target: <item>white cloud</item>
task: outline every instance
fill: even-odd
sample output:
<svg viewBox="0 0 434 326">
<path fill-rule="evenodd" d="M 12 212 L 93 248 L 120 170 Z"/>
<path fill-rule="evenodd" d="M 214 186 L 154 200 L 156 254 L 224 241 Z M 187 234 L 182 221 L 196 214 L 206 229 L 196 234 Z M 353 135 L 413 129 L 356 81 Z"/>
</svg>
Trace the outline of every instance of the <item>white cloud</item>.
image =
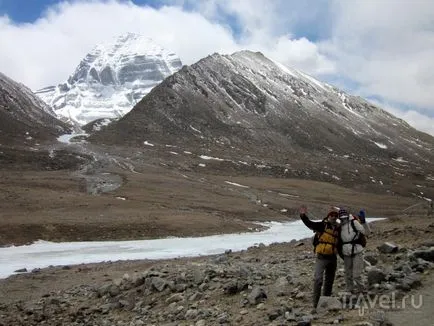
<svg viewBox="0 0 434 326">
<path fill-rule="evenodd" d="M 178 5 L 189 1 L 166 1 L 173 5 L 159 8 L 141 7 L 128 2 L 102 1 L 62 3 L 52 7 L 39 19 L 33 23 L 16 25 L 6 17 L 0 18 L 0 71 L 34 89 L 56 84 L 65 80 L 72 73 L 79 62 L 94 45 L 125 32 L 137 32 L 153 38 L 156 42 L 177 53 L 185 64 L 191 64 L 211 53 L 230 53 L 243 49 L 258 50 L 275 59 L 313 74 L 324 71 L 330 71 L 332 64 L 319 54 L 317 46 L 305 38 L 297 39 L 280 35 L 275 29 L 273 23 L 277 14 L 275 5 L 269 6 L 266 2 L 256 0 L 254 4 L 247 1 L 206 1 L 193 4 L 197 10 L 191 11 L 184 10 Z M 240 35 L 234 35 L 229 26 L 218 17 L 223 4 L 227 14 L 236 15 L 245 29 Z"/>
<path fill-rule="evenodd" d="M 139 7 L 130 3 L 110 1 L 112 2 L 93 2 L 63 3 L 53 8 L 46 13 L 44 17 L 31 24 L 16 25 L 4 16 L 0 21 L 0 70 L 12 78 L 22 82 L 34 89 L 64 81 L 72 73 L 79 62 L 94 45 L 126 32 L 136 32 L 149 36 L 159 43 L 177 53 L 185 63 L 190 64 L 209 54 L 217 51 L 225 53 L 232 52 L 238 49 L 229 31 L 220 25 L 212 23 L 197 13 L 188 13 L 179 8 L 173 7 L 164 7 L 158 10 L 148 7 Z"/>
<path fill-rule="evenodd" d="M 352 79 L 361 85 L 357 91 L 364 95 L 378 95 L 390 101 L 397 102 L 416 107 L 427 108 L 434 114 L 434 47 L 434 1 L 401 1 L 399 4 L 387 1 L 352 1 L 338 0 L 333 2 L 334 22 L 330 39 L 322 43 L 320 47 L 321 53 L 334 57 L 337 62 L 338 73 Z"/>
</svg>

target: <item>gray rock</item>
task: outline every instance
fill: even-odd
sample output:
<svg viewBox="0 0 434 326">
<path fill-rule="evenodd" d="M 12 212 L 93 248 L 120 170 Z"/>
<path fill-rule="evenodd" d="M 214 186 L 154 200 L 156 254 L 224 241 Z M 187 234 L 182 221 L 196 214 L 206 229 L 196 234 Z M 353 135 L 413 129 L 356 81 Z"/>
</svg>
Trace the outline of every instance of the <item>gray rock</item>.
<svg viewBox="0 0 434 326">
<path fill-rule="evenodd" d="M 217 318 L 218 322 L 221 324 L 228 323 L 229 319 L 229 317 L 228 313 L 224 312 L 220 314 Z"/>
<path fill-rule="evenodd" d="M 161 292 L 166 288 L 167 284 L 165 280 L 159 277 L 152 277 L 151 279 L 151 283 L 152 289 L 154 289 L 158 291 L 159 292 Z"/>
<path fill-rule="evenodd" d="M 226 284 L 225 283 L 224 289 L 224 293 L 228 295 L 233 295 L 237 293 L 238 293 L 238 286 L 237 281 L 236 281 L 233 280 Z"/>
<path fill-rule="evenodd" d="M 184 297 L 182 293 L 176 293 L 174 294 L 168 298 L 166 299 L 166 303 L 170 304 L 171 303 L 182 301 L 184 300 Z"/>
<path fill-rule="evenodd" d="M 131 310 L 135 307 L 134 306 L 133 302 L 123 299 L 121 300 L 119 300 L 120 307 L 124 308 L 126 310 Z"/>
<path fill-rule="evenodd" d="M 228 258 L 227 255 L 221 255 L 215 258 L 214 259 L 214 263 L 219 264 L 227 263 L 228 262 Z"/>
<path fill-rule="evenodd" d="M 265 290 L 257 286 L 253 288 L 251 292 L 247 297 L 247 299 L 251 305 L 256 305 L 261 302 L 268 298 L 267 297 Z"/>
<path fill-rule="evenodd" d="M 313 325 L 311 324 L 313 317 L 312 319 L 312 315 L 304 315 L 306 316 L 302 316 L 302 318 L 298 321 L 297 326 L 309 326 Z"/>
<path fill-rule="evenodd" d="M 280 317 L 281 313 L 281 311 L 277 309 L 278 310 L 273 310 L 268 312 L 267 315 L 269 320 L 272 321 Z"/>
<path fill-rule="evenodd" d="M 368 284 L 370 285 L 378 283 L 380 283 L 386 280 L 386 275 L 382 270 L 375 268 L 374 268 L 370 270 L 367 275 L 368 279 Z"/>
<path fill-rule="evenodd" d="M 283 276 L 277 279 L 274 285 L 274 286 L 276 290 L 277 296 L 283 296 L 288 295 L 288 294 L 290 291 L 289 287 L 289 283 L 287 279 L 287 277 L 283 277 Z"/>
<path fill-rule="evenodd" d="M 417 274 L 414 274 L 414 273 L 405 277 L 397 286 L 398 289 L 401 289 L 405 291 L 408 291 L 414 288 L 416 288 L 422 285 L 421 281 L 421 277 Z"/>
<path fill-rule="evenodd" d="M 248 278 L 249 277 L 252 275 L 252 270 L 248 266 L 242 265 L 241 265 L 239 269 L 239 273 L 240 277 Z"/>
<path fill-rule="evenodd" d="M 208 288 L 209 290 L 209 284 L 207 283 L 202 283 L 201 285 L 200 283 L 199 290 L 203 292 L 207 290 Z"/>
<path fill-rule="evenodd" d="M 369 315 L 369 318 L 371 322 L 372 322 L 374 326 L 386 326 L 388 321 L 385 312 L 382 310 L 378 310 L 373 312 Z"/>
<path fill-rule="evenodd" d="M 295 314 L 288 311 L 286 311 L 284 316 L 287 321 L 296 321 L 296 317 Z"/>
<path fill-rule="evenodd" d="M 198 311 L 195 309 L 188 309 L 186 313 L 185 314 L 185 319 L 189 320 L 194 319 L 198 316 Z"/>
<path fill-rule="evenodd" d="M 21 268 L 23 269 L 18 269 L 13 272 L 17 273 L 26 273 L 27 271 L 27 269 L 25 268 Z"/>
<path fill-rule="evenodd" d="M 111 311 L 120 307 L 119 301 L 114 303 L 109 303 L 101 305 L 100 308 L 103 314 L 107 314 Z"/>
<path fill-rule="evenodd" d="M 175 291 L 178 292 L 184 292 L 188 287 L 188 285 L 183 283 L 179 283 L 181 284 L 176 284 L 175 287 Z"/>
<path fill-rule="evenodd" d="M 193 272 L 193 280 L 194 284 L 198 285 L 204 282 L 205 275 L 203 271 L 199 269 L 195 269 Z"/>
<path fill-rule="evenodd" d="M 378 258 L 376 256 L 370 255 L 365 255 L 364 259 L 369 262 L 372 266 L 375 266 L 378 262 Z"/>
<path fill-rule="evenodd" d="M 131 282 L 134 287 L 137 287 L 143 285 L 145 280 L 141 274 L 136 273 L 135 272 L 131 278 Z"/>
<path fill-rule="evenodd" d="M 196 292 L 189 297 L 188 298 L 189 301 L 193 301 L 200 300 L 203 296 L 203 294 L 199 292 Z"/>
<path fill-rule="evenodd" d="M 383 253 L 397 253 L 399 248 L 398 247 L 398 246 L 394 244 L 389 242 L 386 242 L 381 245 L 382 246 L 377 247 L 380 252 Z"/>
<path fill-rule="evenodd" d="M 342 310 L 342 303 L 337 299 L 339 298 L 333 297 L 321 296 L 317 305 L 317 312 L 321 314 L 330 311 Z"/>
<path fill-rule="evenodd" d="M 420 258 L 426 261 L 433 262 L 434 262 L 434 247 L 432 247 L 426 250 L 418 250 L 413 253 L 413 256 L 417 258 Z"/>
</svg>

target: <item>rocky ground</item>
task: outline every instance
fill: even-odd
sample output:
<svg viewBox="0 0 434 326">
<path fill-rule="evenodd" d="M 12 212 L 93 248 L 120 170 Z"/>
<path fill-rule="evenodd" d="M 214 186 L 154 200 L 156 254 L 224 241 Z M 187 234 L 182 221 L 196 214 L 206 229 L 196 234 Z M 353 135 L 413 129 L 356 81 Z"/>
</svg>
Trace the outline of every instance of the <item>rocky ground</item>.
<svg viewBox="0 0 434 326">
<path fill-rule="evenodd" d="M 325 302 L 324 306 L 315 313 L 311 311 L 311 288 L 314 259 L 310 239 L 296 242 L 253 247 L 241 252 L 229 252 L 217 256 L 161 261 L 133 261 L 48 268 L 10 277 L 0 281 L 0 325 L 192 325 L 324 325 L 331 324 L 354 325 L 408 325 L 402 320 L 411 320 L 414 325 L 427 325 L 422 321 L 433 320 L 432 303 L 434 249 L 433 244 L 434 220 L 425 216 L 416 217 L 400 216 L 385 221 L 375 222 L 365 255 L 366 263 L 365 276 L 370 298 L 374 300 L 376 295 L 395 299 L 400 304 L 404 295 L 423 295 L 423 307 L 411 307 L 409 296 L 406 310 L 396 305 L 376 302 L 370 306 L 367 295 L 357 303 L 363 308 L 351 307 L 347 298 L 338 293 L 344 290 L 343 268 L 340 260 L 334 291 L 340 307 L 335 307 L 336 301 Z"/>
</svg>

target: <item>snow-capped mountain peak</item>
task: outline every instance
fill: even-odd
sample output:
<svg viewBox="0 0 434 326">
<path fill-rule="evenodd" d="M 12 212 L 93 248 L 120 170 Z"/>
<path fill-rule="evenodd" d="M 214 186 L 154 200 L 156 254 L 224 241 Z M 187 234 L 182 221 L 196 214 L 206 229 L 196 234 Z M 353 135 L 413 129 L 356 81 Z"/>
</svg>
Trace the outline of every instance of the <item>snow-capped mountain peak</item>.
<svg viewBox="0 0 434 326">
<path fill-rule="evenodd" d="M 127 33 L 109 42 L 97 45 L 88 53 L 65 83 L 44 88 L 36 92 L 59 116 L 76 124 L 83 125 L 94 120 L 104 118 L 117 118 L 124 115 L 156 85 L 168 76 L 179 70 L 182 65 L 177 55 L 165 49 L 149 38 L 138 34 Z"/>
</svg>

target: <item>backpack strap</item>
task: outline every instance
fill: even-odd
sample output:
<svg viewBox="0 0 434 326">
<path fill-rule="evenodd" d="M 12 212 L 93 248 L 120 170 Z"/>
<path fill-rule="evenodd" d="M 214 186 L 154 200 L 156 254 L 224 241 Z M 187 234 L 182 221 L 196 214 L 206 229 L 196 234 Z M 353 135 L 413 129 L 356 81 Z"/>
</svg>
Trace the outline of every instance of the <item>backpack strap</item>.
<svg viewBox="0 0 434 326">
<path fill-rule="evenodd" d="M 360 231 L 357 230 L 354 223 L 355 219 L 353 217 L 350 222 L 353 230 L 355 233 L 354 238 L 350 241 L 344 242 L 341 244 L 352 244 L 352 249 L 351 256 L 354 256 L 354 253 L 355 245 L 358 244 L 357 237 L 358 239 Z"/>
</svg>

